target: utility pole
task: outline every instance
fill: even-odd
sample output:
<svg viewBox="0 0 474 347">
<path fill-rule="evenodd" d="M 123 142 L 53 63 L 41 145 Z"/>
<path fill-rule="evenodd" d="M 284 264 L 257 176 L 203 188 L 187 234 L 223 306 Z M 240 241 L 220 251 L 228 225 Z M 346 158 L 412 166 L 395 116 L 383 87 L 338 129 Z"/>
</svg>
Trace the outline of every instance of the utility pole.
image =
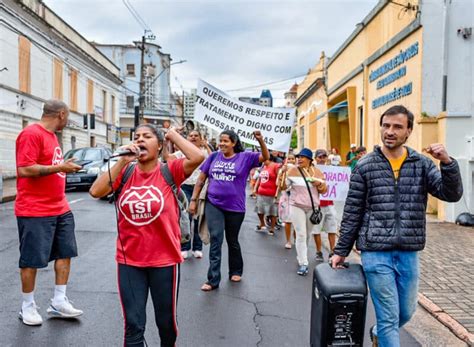
<svg viewBox="0 0 474 347">
<path fill-rule="evenodd" d="M 139 48 L 141 51 L 140 75 L 140 85 L 139 83 L 140 88 L 139 99 L 140 121 L 143 121 L 144 115 L 144 101 L 145 95 L 144 97 L 145 84 L 144 77 L 145 73 L 144 68 L 144 64 L 145 44 L 146 40 L 145 35 L 146 31 L 142 37 L 142 40 L 141 45 Z"/>
</svg>

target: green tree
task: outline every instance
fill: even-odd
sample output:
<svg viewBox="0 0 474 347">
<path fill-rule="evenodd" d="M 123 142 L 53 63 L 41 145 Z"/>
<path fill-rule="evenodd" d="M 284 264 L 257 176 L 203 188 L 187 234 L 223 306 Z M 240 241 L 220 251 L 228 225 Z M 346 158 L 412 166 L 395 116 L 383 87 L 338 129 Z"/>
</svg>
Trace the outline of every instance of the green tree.
<svg viewBox="0 0 474 347">
<path fill-rule="evenodd" d="M 298 145 L 298 140 L 297 133 L 296 129 L 294 129 L 292 135 L 290 144 L 290 148 L 292 149 L 296 149 Z"/>
</svg>

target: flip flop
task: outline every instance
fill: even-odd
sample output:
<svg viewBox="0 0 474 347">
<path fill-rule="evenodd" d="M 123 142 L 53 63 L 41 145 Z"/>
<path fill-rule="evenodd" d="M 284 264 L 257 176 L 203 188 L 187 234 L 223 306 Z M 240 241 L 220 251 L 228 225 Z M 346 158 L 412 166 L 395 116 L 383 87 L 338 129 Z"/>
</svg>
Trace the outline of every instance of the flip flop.
<svg viewBox="0 0 474 347">
<path fill-rule="evenodd" d="M 209 283 L 208 282 L 204 283 L 201 287 L 201 290 L 207 292 L 209 292 L 218 288 L 220 286 L 213 286 Z"/>
</svg>

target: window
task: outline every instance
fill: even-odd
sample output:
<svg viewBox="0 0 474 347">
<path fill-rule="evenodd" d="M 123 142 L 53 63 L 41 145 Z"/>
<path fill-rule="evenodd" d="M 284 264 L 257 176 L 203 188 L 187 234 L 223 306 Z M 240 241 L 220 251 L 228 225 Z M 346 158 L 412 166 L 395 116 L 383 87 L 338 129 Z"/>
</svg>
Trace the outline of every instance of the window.
<svg viewBox="0 0 474 347">
<path fill-rule="evenodd" d="M 19 36 L 19 41 L 18 45 L 19 49 L 19 90 L 25 93 L 31 93 L 31 58 L 30 54 L 31 48 L 31 42 L 27 38 L 23 36 Z"/>
<path fill-rule="evenodd" d="M 94 111 L 94 82 L 90 79 L 88 79 L 87 82 L 87 108 L 86 112 L 89 113 L 93 113 Z"/>
<path fill-rule="evenodd" d="M 135 103 L 133 94 L 132 96 L 127 96 L 126 98 L 126 102 L 127 108 L 133 108 Z"/>
<path fill-rule="evenodd" d="M 115 96 L 113 95 L 111 95 L 111 123 L 114 124 L 115 124 L 116 120 L 115 115 L 116 117 L 115 112 Z"/>
<path fill-rule="evenodd" d="M 107 92 L 104 90 L 102 90 L 102 104 L 103 120 L 104 122 L 108 122 L 110 119 L 110 117 L 108 117 L 107 102 Z"/>
<path fill-rule="evenodd" d="M 78 71 L 71 68 L 70 73 L 70 109 L 73 111 L 77 111 L 78 107 L 78 92 L 77 88 L 78 76 Z"/>
<path fill-rule="evenodd" d="M 62 100 L 63 98 L 63 65 L 62 61 L 54 57 L 53 62 L 53 71 L 54 75 L 53 82 L 53 96 L 55 99 Z"/>
<path fill-rule="evenodd" d="M 103 159 L 102 153 L 101 149 L 95 148 L 93 149 L 87 149 L 84 155 L 83 160 L 88 161 L 98 161 Z"/>
<path fill-rule="evenodd" d="M 127 75 L 130 76 L 135 76 L 135 64 L 126 64 Z"/>
<path fill-rule="evenodd" d="M 76 148 L 76 138 L 75 136 L 71 136 L 71 148 L 74 149 Z"/>
</svg>

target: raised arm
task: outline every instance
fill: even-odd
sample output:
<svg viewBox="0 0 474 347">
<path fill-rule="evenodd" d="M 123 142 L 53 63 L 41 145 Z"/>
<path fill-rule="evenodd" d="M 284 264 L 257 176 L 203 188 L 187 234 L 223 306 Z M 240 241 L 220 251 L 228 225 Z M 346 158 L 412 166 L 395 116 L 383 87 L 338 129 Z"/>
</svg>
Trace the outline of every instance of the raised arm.
<svg viewBox="0 0 474 347">
<path fill-rule="evenodd" d="M 200 149 L 184 138 L 173 128 L 172 128 L 166 133 L 165 138 L 175 144 L 181 151 L 185 155 L 186 159 L 184 161 L 184 172 L 186 176 L 191 175 L 194 170 L 200 165 L 205 158 Z"/>
<path fill-rule="evenodd" d="M 259 157 L 259 162 L 261 163 L 269 159 L 270 159 L 270 154 L 265 142 L 263 136 L 260 131 L 257 130 L 253 132 L 256 139 L 259 143 L 261 149 L 261 153 Z"/>
</svg>

